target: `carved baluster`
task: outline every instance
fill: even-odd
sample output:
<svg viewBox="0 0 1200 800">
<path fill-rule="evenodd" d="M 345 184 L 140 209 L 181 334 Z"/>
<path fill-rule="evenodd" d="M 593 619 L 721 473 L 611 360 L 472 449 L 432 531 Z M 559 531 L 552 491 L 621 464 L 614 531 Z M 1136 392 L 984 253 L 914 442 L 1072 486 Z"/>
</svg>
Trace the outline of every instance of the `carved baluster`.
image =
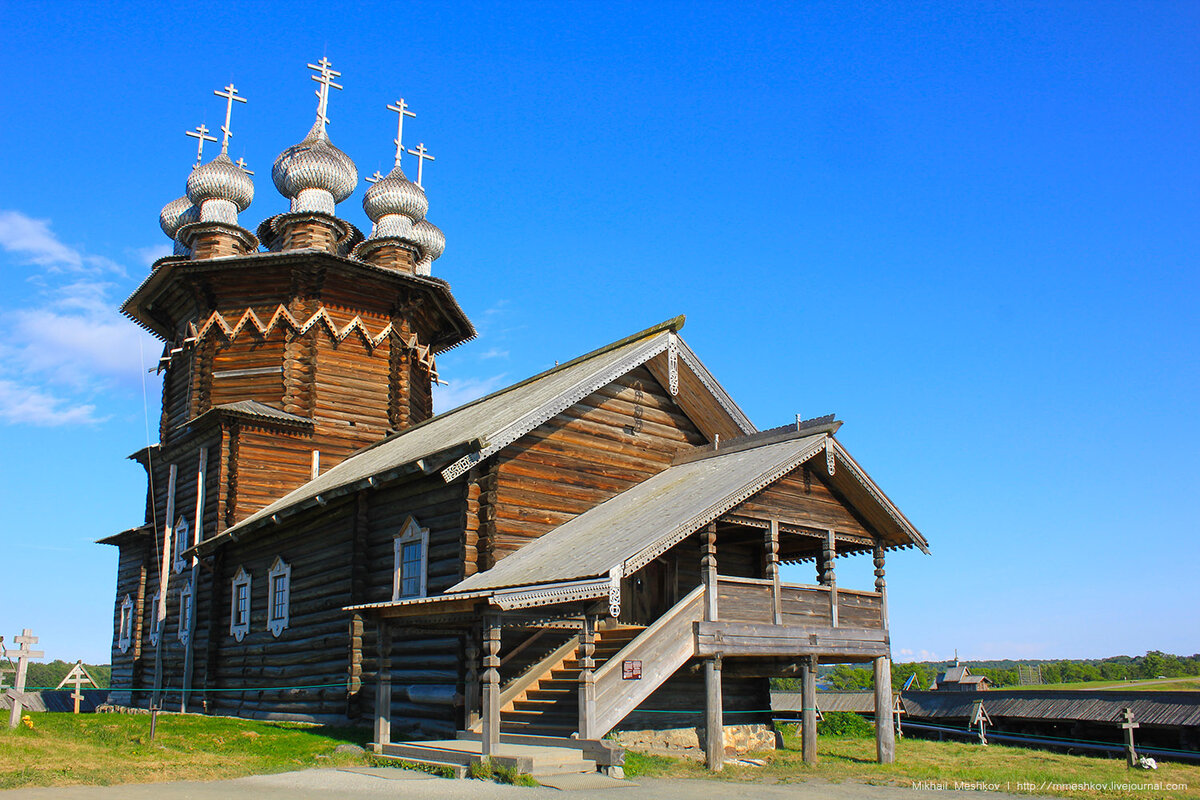
<svg viewBox="0 0 1200 800">
<path fill-rule="evenodd" d="M 468 730 L 479 723 L 481 717 L 480 650 L 478 631 L 472 630 L 467 634 L 465 646 L 466 668 L 467 666 L 465 693 L 465 725 Z"/>
<path fill-rule="evenodd" d="M 716 523 L 710 523 L 705 529 L 701 538 L 701 557 L 702 577 L 706 590 L 705 621 L 714 621 L 718 619 L 717 590 L 716 527 Z"/>
<path fill-rule="evenodd" d="M 885 571 L 885 558 L 883 545 L 877 543 L 874 549 L 874 561 L 875 589 L 881 596 L 881 623 L 884 630 L 889 628 L 889 620 Z"/>
<path fill-rule="evenodd" d="M 778 523 L 777 519 L 771 519 L 765 538 L 765 554 L 766 558 L 765 571 L 766 578 L 772 581 L 774 623 L 778 625 L 782 624 L 782 615 L 779 564 L 779 536 Z"/>
<path fill-rule="evenodd" d="M 821 577 L 821 584 L 830 587 L 830 600 L 831 622 L 833 627 L 838 627 L 838 610 L 836 576 L 835 569 L 836 545 L 833 530 L 827 532 L 823 547 L 822 559 L 823 567 L 823 573 Z"/>
<path fill-rule="evenodd" d="M 579 659 L 580 670 L 579 701 L 579 736 L 583 739 L 596 739 L 593 729 L 595 722 L 595 694 L 594 663 L 595 643 L 595 616 L 589 612 L 584 614 L 583 625 L 580 636 Z"/>
<path fill-rule="evenodd" d="M 482 662 L 484 667 L 483 684 L 483 725 L 482 756 L 492 756 L 498 750 L 500 729 L 499 698 L 500 693 L 499 680 L 499 658 L 501 629 L 499 615 L 488 615 L 485 619 L 485 627 L 483 645 L 484 656 Z"/>
</svg>

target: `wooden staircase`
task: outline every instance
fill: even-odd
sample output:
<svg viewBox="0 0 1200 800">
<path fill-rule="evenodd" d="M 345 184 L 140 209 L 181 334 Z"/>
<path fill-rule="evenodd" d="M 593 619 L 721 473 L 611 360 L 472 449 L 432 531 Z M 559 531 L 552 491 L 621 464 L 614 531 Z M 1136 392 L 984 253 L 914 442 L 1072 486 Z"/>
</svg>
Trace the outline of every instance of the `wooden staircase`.
<svg viewBox="0 0 1200 800">
<path fill-rule="evenodd" d="M 501 708 L 501 733 L 562 737 L 568 737 L 578 732 L 579 707 L 578 703 L 580 670 L 577 649 L 550 664 L 538 664 L 533 669 L 544 669 L 543 673 Z M 597 670 L 639 635 L 645 629 L 638 626 L 620 626 L 597 631 L 595 646 L 594 661 Z"/>
</svg>

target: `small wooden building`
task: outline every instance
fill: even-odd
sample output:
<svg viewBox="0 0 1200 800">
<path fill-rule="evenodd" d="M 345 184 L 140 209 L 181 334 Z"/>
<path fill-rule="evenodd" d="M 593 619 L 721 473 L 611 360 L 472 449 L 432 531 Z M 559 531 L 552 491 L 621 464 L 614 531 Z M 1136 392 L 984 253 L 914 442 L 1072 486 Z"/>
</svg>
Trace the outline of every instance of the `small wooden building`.
<svg viewBox="0 0 1200 800">
<path fill-rule="evenodd" d="M 991 687 L 991 681 L 985 676 L 972 674 L 967 666 L 960 665 L 956 662 L 954 666 L 939 674 L 934 685 L 930 690 L 968 692 L 985 691 Z"/>
<path fill-rule="evenodd" d="M 704 721 L 711 764 L 720 765 L 723 711 L 735 722 L 769 721 L 769 676 L 800 675 L 811 694 L 817 659 L 873 663 L 882 707 L 891 703 L 885 552 L 927 543 L 838 441 L 833 416 L 759 431 L 681 337 L 682 316 L 632 335 L 457 409 L 433 416 L 431 394 L 436 354 L 473 338 L 474 330 L 444 281 L 428 273 L 442 245 L 399 166 L 369 190 L 364 204 L 376 227 L 367 238 L 332 210 L 349 176 L 318 120 L 307 139 L 281 154 L 275 181 L 292 200 L 292 211 L 263 222 L 256 237 L 236 224 L 224 155 L 193 171 L 187 196 L 164 210 L 163 227 L 176 241 L 177 254 L 159 261 L 122 311 L 163 340 L 163 404 L 158 444 L 134 454 L 149 476 L 144 523 L 101 541 L 119 548 L 112 659 L 115 700 L 258 718 L 374 722 L 379 752 L 397 752 L 393 740 L 476 738 L 487 755 L 506 738 L 535 736 L 595 743 L 615 727 L 681 727 Z M 836 583 L 836 557 L 873 558 L 876 584 L 853 590 Z M 812 584 L 784 584 L 780 564 L 814 563 Z M 306 155 L 322 168 L 343 170 L 319 185 L 297 166 Z M 879 758 L 892 759 L 890 717 L 879 728 Z"/>
</svg>

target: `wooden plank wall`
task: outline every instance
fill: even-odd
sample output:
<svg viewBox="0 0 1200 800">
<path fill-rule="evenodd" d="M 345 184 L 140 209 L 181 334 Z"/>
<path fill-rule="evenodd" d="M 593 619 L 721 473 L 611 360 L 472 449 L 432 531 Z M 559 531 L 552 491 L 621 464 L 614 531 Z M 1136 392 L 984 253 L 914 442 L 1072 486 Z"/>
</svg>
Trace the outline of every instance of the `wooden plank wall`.
<svg viewBox="0 0 1200 800">
<path fill-rule="evenodd" d="M 801 466 L 750 498 L 729 513 L 762 519 L 774 516 L 784 523 L 868 537 L 873 536 L 860 518 L 832 491 L 819 474 Z M 799 549 L 811 549 L 812 541 L 799 541 L 796 537 L 784 535 L 780 538 L 781 556 L 785 558 Z"/>
<path fill-rule="evenodd" d="M 129 689 L 140 684 L 145 665 L 142 631 L 143 617 L 139 612 L 145 605 L 145 590 L 147 577 L 153 558 L 148 551 L 149 541 L 147 537 L 131 537 L 119 546 L 116 591 L 114 606 L 111 658 L 112 673 L 111 686 Z M 133 627 L 130 638 L 130 645 L 124 653 L 118 647 L 121 611 L 124 599 L 128 595 L 133 603 Z M 131 704 L 132 692 L 114 692 L 114 701 L 123 704 Z"/>
<path fill-rule="evenodd" d="M 234 341 L 215 348 L 208 377 L 208 398 L 210 406 L 246 400 L 253 400 L 282 409 L 284 388 L 283 379 L 283 364 L 287 330 L 275 330 L 265 342 L 255 331 L 246 330 Z M 271 373 L 227 376 L 219 373 L 249 369 L 273 369 Z"/>
<path fill-rule="evenodd" d="M 311 475 L 313 438 L 305 434 L 284 432 L 242 421 L 236 428 L 236 459 L 235 464 L 236 488 L 232 500 L 232 520 L 240 521 L 308 481 Z M 322 452 L 322 470 L 327 469 Z"/>
<path fill-rule="evenodd" d="M 478 568 L 484 569 L 562 523 L 669 467 L 675 452 L 707 441 L 664 389 L 644 367 L 639 367 L 563 412 L 496 454 L 494 481 L 484 483 L 481 499 L 483 522 L 480 532 Z"/>
</svg>

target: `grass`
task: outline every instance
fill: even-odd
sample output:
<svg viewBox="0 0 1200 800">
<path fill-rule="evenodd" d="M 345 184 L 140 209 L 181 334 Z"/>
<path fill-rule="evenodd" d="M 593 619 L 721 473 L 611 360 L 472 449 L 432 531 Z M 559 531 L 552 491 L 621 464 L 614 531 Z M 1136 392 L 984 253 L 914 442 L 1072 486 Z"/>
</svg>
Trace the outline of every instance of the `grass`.
<svg viewBox="0 0 1200 800">
<path fill-rule="evenodd" d="M 994 745 L 983 748 L 974 744 L 908 739 L 898 740 L 896 764 L 875 764 L 875 743 L 872 739 L 818 737 L 818 762 L 811 766 L 803 763 L 798 738 L 790 733 L 790 727 L 784 731 L 784 750 L 753 755 L 768 762 L 766 767 L 727 765 L 721 773 L 710 773 L 695 761 L 627 752 L 625 770 L 628 777 L 703 778 L 736 781 L 797 782 L 811 779 L 838 782 L 850 781 L 869 784 L 887 784 L 905 787 L 927 782 L 954 789 L 956 782 L 1000 792 L 1105 800 L 1112 798 L 1200 798 L 1200 766 L 1161 762 L 1157 772 L 1128 771 L 1123 760 L 1070 755 Z M 1087 784 L 1074 788 L 1063 784 Z"/>
</svg>

